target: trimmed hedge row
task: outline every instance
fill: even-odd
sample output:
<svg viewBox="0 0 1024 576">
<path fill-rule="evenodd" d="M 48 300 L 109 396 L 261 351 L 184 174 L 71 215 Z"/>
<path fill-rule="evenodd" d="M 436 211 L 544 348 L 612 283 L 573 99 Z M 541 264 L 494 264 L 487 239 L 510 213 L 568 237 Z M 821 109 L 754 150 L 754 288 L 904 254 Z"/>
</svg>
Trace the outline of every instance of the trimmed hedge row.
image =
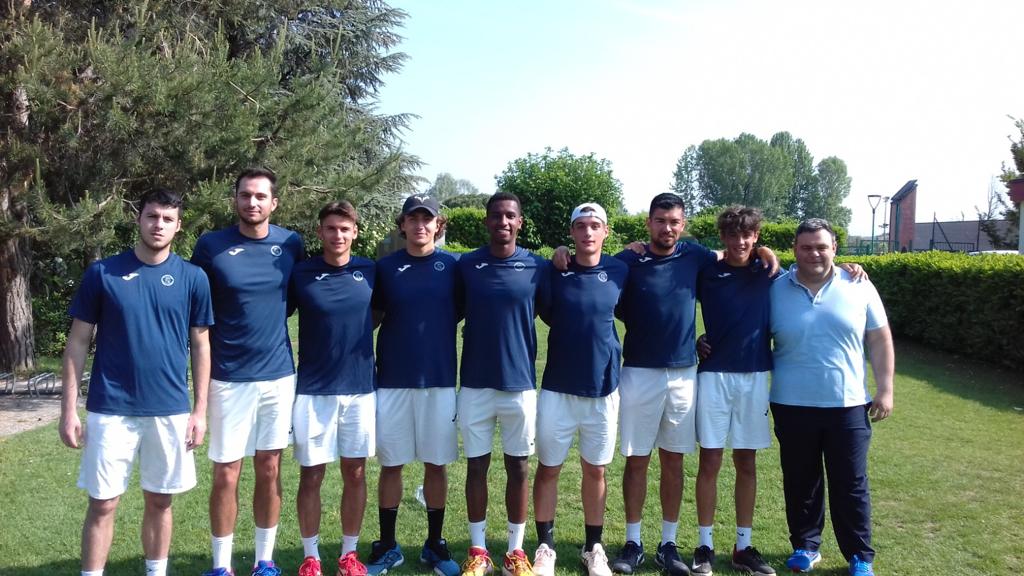
<svg viewBox="0 0 1024 576">
<path fill-rule="evenodd" d="M 771 247 L 774 251 L 791 250 L 795 239 L 795 234 L 798 222 L 763 222 L 759 236 L 759 244 Z M 718 245 L 719 235 L 717 228 L 717 215 L 702 215 L 694 218 L 688 223 L 687 232 L 706 245 Z M 836 228 L 837 244 L 841 247 L 846 245 L 847 230 L 840 228 Z"/>
<path fill-rule="evenodd" d="M 926 252 L 838 258 L 838 262 L 857 262 L 865 268 L 883 300 L 894 334 L 920 341 L 936 348 L 1024 370 L 1024 256 L 1006 255 L 989 255 L 969 256 L 964 253 Z M 787 262 L 793 262 L 790 253 Z"/>
</svg>

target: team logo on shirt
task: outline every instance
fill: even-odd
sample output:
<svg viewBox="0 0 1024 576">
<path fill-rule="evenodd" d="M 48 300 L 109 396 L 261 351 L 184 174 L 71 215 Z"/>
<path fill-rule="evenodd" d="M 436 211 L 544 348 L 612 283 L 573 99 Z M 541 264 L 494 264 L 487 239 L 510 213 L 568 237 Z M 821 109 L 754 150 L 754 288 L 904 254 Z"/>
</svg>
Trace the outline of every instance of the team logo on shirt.
<svg viewBox="0 0 1024 576">
<path fill-rule="evenodd" d="M 314 277 L 316 281 L 319 281 L 329 276 L 329 273 L 322 273 Z"/>
<path fill-rule="evenodd" d="M 515 262 L 513 266 L 513 268 L 517 271 L 521 271 L 525 270 L 526 266 L 523 262 Z"/>
<path fill-rule="evenodd" d="M 408 264 L 405 264 L 405 265 L 398 267 L 397 270 L 398 274 L 399 273 L 403 272 L 412 266 Z"/>
<path fill-rule="evenodd" d="M 603 283 L 607 282 L 608 280 L 608 276 L 606 272 L 602 271 L 600 272 L 599 272 L 597 276 L 599 281 Z"/>
<path fill-rule="evenodd" d="M 652 260 L 652 258 L 648 256 L 642 256 L 644 257 L 640 257 L 637 261 L 641 263 L 647 262 L 651 260 Z"/>
<path fill-rule="evenodd" d="M 357 270 L 358 271 L 354 271 L 352 275 L 354 279 L 355 280 L 360 282 L 364 280 L 364 276 L 362 272 Z"/>
<path fill-rule="evenodd" d="M 724 272 L 717 275 L 718 278 L 726 278 L 732 275 L 732 273 L 730 272 Z"/>
<path fill-rule="evenodd" d="M 444 270 L 445 270 L 445 265 L 444 263 L 440 261 L 436 261 L 433 266 L 436 271 L 440 272 Z"/>
<path fill-rule="evenodd" d="M 270 252 L 274 257 L 279 256 L 282 254 L 282 250 L 280 246 L 278 245 L 274 245 L 270 247 Z"/>
<path fill-rule="evenodd" d="M 173 276 L 169 274 L 164 274 L 160 280 L 162 285 L 169 287 L 174 284 L 175 280 Z"/>
<path fill-rule="evenodd" d="M 563 277 L 567 277 L 575 274 L 575 273 L 571 271 L 566 271 L 568 272 L 562 272 L 561 275 Z"/>
<path fill-rule="evenodd" d="M 234 256 L 239 254 L 244 251 L 244 248 L 238 247 L 237 247 L 228 251 L 228 255 Z"/>
<path fill-rule="evenodd" d="M 122 276 L 122 280 L 129 281 L 140 275 L 136 272 L 132 272 L 130 273 Z"/>
<path fill-rule="evenodd" d="M 487 266 L 488 266 L 488 263 L 484 262 L 486 263 L 482 263 L 475 265 L 475 268 L 478 270 L 482 269 Z"/>
</svg>

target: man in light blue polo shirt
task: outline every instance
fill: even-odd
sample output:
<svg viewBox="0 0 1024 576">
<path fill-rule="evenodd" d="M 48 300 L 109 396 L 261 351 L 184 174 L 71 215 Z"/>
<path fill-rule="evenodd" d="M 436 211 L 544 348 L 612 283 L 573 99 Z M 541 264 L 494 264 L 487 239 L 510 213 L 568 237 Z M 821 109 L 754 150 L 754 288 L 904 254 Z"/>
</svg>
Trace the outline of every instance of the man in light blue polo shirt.
<svg viewBox="0 0 1024 576">
<path fill-rule="evenodd" d="M 849 274 L 833 265 L 836 248 L 834 231 L 824 219 L 810 219 L 798 225 L 794 247 L 796 262 L 788 274 L 775 281 L 771 289 L 771 330 L 775 347 L 770 400 L 779 445 L 790 540 L 794 550 L 786 566 L 796 572 L 809 572 L 822 558 L 818 551 L 825 517 L 824 482 L 827 477 L 834 532 L 852 576 L 873 576 L 874 551 L 871 545 L 871 508 L 867 469 L 867 453 L 871 436 L 870 419 L 877 422 L 892 414 L 894 354 L 891 334 L 880 297 L 870 281 L 853 282 Z M 864 354 L 866 346 L 878 390 L 872 399 L 867 387 Z"/>
</svg>

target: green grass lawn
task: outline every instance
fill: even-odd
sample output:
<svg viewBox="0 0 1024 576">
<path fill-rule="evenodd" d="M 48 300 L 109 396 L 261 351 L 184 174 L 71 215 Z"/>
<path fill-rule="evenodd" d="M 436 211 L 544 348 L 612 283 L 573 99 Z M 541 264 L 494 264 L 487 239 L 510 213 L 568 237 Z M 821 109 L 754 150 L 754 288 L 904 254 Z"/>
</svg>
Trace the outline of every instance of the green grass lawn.
<svg viewBox="0 0 1024 576">
<path fill-rule="evenodd" d="M 878 574 L 921 575 L 954 572 L 959 575 L 1019 574 L 1024 568 L 1024 384 L 1020 375 L 931 351 L 912 343 L 898 342 L 895 416 L 876 427 L 870 459 Z M 0 441 L 0 574 L 41 575 L 77 573 L 80 530 L 87 496 L 75 487 L 79 454 L 60 445 L 54 424 Z M 175 525 L 171 570 L 173 574 L 199 574 L 210 565 L 207 508 L 210 467 L 203 448 L 198 450 L 199 487 L 175 499 Z M 754 543 L 780 572 L 789 551 L 776 446 L 762 452 Z M 580 470 L 574 451 L 563 470 L 556 528 L 560 574 L 582 574 L 577 555 L 584 536 L 579 492 Z M 143 569 L 139 531 L 142 501 L 136 480 L 121 502 L 107 575 L 140 574 Z M 426 530 L 425 512 L 413 497 L 423 469 L 416 465 L 407 468 L 403 501 L 399 517 L 399 539 L 408 559 L 396 574 L 427 574 L 416 561 Z M 289 449 L 285 455 L 283 472 L 285 501 L 275 557 L 286 574 L 295 574 L 303 557 L 294 508 L 298 471 Z M 451 467 L 446 535 L 457 560 L 462 561 L 468 544 L 463 486 L 466 466 L 459 461 Z M 715 573 L 734 574 L 724 557 L 733 544 L 732 473 L 726 465 L 720 483 L 720 502 L 715 537 L 720 559 Z M 605 538 L 611 556 L 618 552 L 624 533 L 621 487 L 622 456 L 617 456 L 608 473 L 609 493 Z M 235 538 L 235 568 L 242 575 L 252 559 L 251 468 L 243 474 L 240 517 Z M 336 470 L 326 481 L 322 553 L 327 559 L 336 553 L 340 540 L 338 501 L 340 481 Z M 504 551 L 503 475 L 498 458 L 492 472 L 488 535 L 492 553 Z M 688 457 L 679 541 L 688 560 L 696 539 L 693 490 L 697 458 Z M 657 499 L 657 463 L 651 469 L 643 535 L 651 553 L 660 535 L 660 511 Z M 360 549 L 364 559 L 376 534 L 376 462 L 370 462 L 370 498 Z M 818 574 L 846 574 L 845 564 L 827 527 Z M 531 555 L 537 540 L 530 520 L 526 546 Z M 642 571 L 652 575 L 656 570 L 650 558 Z M 537 373 L 543 373 L 543 343 Z M 542 344 L 547 330 L 539 323 Z"/>
</svg>

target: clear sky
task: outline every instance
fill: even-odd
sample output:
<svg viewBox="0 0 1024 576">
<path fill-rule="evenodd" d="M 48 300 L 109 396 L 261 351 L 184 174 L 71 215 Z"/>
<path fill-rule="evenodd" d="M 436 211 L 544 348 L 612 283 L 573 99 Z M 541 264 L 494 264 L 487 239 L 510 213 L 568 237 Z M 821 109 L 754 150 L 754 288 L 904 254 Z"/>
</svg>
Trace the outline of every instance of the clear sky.
<svg viewBox="0 0 1024 576">
<path fill-rule="evenodd" d="M 390 0 L 409 13 L 400 50 L 411 57 L 401 73 L 387 77 L 379 108 L 384 113 L 408 112 L 418 115 L 405 135 L 406 148 L 426 163 L 420 174 L 431 180 L 442 171 L 470 181 L 484 193 L 494 192 L 494 178 L 515 158 L 550 147 L 609 159 L 622 186 L 629 211 L 644 210 L 653 195 L 668 189 L 676 161 L 689 145 L 748 132 L 764 139 L 781 130 L 804 140 L 817 161 L 832 154 L 846 161 L 853 188 L 845 204 L 853 210 L 852 234 L 870 234 L 871 216 L 867 194 L 893 195 L 907 180 L 918 179 L 917 221 L 975 219 L 975 205 L 984 208 L 991 180 L 1010 159 L 1008 138 L 1015 130 L 1009 115 L 1024 117 L 1024 0 L 931 1 L 729 0 Z"/>
</svg>

